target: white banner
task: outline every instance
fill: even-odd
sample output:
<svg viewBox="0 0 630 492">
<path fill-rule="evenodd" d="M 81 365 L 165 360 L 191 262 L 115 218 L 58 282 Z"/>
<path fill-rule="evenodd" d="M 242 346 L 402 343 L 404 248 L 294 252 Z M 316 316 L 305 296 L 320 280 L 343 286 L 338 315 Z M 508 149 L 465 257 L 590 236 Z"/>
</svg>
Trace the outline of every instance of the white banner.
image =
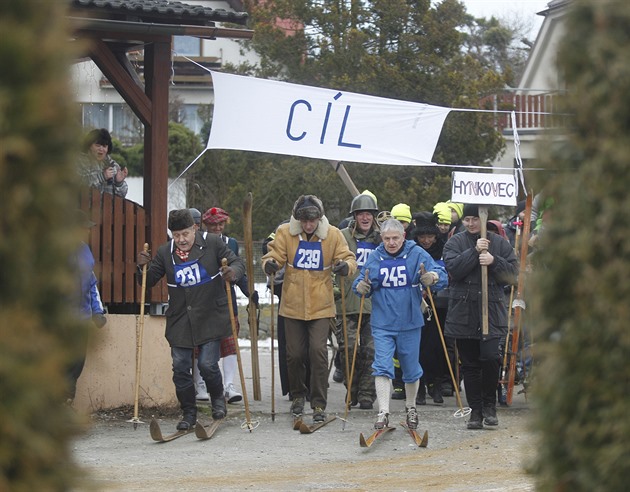
<svg viewBox="0 0 630 492">
<path fill-rule="evenodd" d="M 452 189 L 451 200 L 455 202 L 485 205 L 495 205 L 516 206 L 518 191 L 516 179 L 513 174 L 496 174 L 482 173 L 452 172 Z"/>
<path fill-rule="evenodd" d="M 207 148 L 246 150 L 341 161 L 405 165 L 431 165 L 434 151 L 445 119 L 450 109 L 446 108 L 333 90 L 221 73 L 212 72 L 215 97 L 213 120 Z"/>
</svg>

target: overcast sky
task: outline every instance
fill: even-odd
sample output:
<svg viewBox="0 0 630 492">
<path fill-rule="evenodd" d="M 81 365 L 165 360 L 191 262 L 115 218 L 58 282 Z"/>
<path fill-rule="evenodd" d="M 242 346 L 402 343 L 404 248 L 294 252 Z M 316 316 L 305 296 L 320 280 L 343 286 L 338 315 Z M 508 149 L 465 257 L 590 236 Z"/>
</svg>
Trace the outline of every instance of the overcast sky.
<svg viewBox="0 0 630 492">
<path fill-rule="evenodd" d="M 490 17 L 493 15 L 498 18 L 512 19 L 518 17 L 532 23 L 532 32 L 530 38 L 534 39 L 542 23 L 543 17 L 535 14 L 546 9 L 547 5 L 550 0 L 459 0 L 465 4 L 468 12 L 476 17 Z"/>
</svg>

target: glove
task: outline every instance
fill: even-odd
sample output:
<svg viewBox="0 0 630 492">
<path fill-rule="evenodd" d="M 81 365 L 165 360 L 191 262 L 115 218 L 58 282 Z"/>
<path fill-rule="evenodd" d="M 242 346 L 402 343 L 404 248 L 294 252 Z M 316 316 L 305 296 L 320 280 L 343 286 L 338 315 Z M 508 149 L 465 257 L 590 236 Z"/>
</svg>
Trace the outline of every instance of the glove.
<svg viewBox="0 0 630 492">
<path fill-rule="evenodd" d="M 356 287 L 356 291 L 363 296 L 369 294 L 371 290 L 371 285 L 369 281 L 369 280 L 362 279 L 357 285 Z"/>
<path fill-rule="evenodd" d="M 97 328 L 101 328 L 107 323 L 107 319 L 105 315 L 103 314 L 94 314 L 92 317 L 92 321 L 95 325 Z"/>
<path fill-rule="evenodd" d="M 144 251 L 142 251 L 138 253 L 137 258 L 137 265 L 140 267 L 144 266 L 144 265 L 149 263 L 151 261 L 151 257 L 149 253 Z"/>
<path fill-rule="evenodd" d="M 234 282 L 236 278 L 236 275 L 233 269 L 229 266 L 222 266 L 221 269 L 221 274 L 226 282 Z"/>
<path fill-rule="evenodd" d="M 421 305 L 421 311 L 424 315 L 425 314 L 427 313 L 429 309 L 429 305 L 428 304 L 424 298 L 422 298 Z"/>
<path fill-rule="evenodd" d="M 423 273 L 420 278 L 420 282 L 425 286 L 428 287 L 435 284 L 439 281 L 439 277 L 438 273 L 433 271 Z"/>
<path fill-rule="evenodd" d="M 257 291 L 255 289 L 251 295 L 251 301 L 257 309 L 259 306 L 259 295 Z"/>
<path fill-rule="evenodd" d="M 279 269 L 279 265 L 274 261 L 276 260 L 270 260 L 265 263 L 264 268 L 265 273 L 269 275 L 275 274 Z"/>
<path fill-rule="evenodd" d="M 348 263 L 342 260 L 340 260 L 336 262 L 332 268 L 332 272 L 339 275 L 343 276 L 347 276 L 349 272 L 349 267 Z"/>
</svg>

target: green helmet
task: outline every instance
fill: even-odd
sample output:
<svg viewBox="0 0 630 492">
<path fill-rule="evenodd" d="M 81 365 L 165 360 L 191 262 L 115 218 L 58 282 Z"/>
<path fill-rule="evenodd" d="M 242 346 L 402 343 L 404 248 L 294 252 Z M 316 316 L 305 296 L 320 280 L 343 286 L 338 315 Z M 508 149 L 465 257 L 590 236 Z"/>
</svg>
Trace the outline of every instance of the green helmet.
<svg viewBox="0 0 630 492">
<path fill-rule="evenodd" d="M 373 197 L 367 194 L 360 194 L 355 197 L 352 201 L 350 209 L 350 213 L 353 214 L 359 211 L 369 211 L 375 214 L 378 212 L 378 209 L 375 201 Z"/>
</svg>

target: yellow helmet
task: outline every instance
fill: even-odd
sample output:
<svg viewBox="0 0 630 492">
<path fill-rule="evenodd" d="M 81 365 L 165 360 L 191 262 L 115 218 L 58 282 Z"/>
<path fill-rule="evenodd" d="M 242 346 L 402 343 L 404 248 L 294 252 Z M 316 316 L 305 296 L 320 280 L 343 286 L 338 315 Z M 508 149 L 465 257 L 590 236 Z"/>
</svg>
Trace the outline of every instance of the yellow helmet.
<svg viewBox="0 0 630 492">
<path fill-rule="evenodd" d="M 451 224 L 452 220 L 451 213 L 451 209 L 447 203 L 443 202 L 440 202 L 434 205 L 433 211 L 435 215 L 436 213 L 438 217 L 438 223 L 443 224 Z"/>
<path fill-rule="evenodd" d="M 464 207 L 462 203 L 458 203 L 452 202 L 449 200 L 445 203 L 454 211 L 455 211 L 460 219 L 462 218 L 463 212 Z"/>
<path fill-rule="evenodd" d="M 409 205 L 403 203 L 399 203 L 392 208 L 391 213 L 392 218 L 404 222 L 411 223 L 412 217 L 410 207 Z"/>
</svg>

